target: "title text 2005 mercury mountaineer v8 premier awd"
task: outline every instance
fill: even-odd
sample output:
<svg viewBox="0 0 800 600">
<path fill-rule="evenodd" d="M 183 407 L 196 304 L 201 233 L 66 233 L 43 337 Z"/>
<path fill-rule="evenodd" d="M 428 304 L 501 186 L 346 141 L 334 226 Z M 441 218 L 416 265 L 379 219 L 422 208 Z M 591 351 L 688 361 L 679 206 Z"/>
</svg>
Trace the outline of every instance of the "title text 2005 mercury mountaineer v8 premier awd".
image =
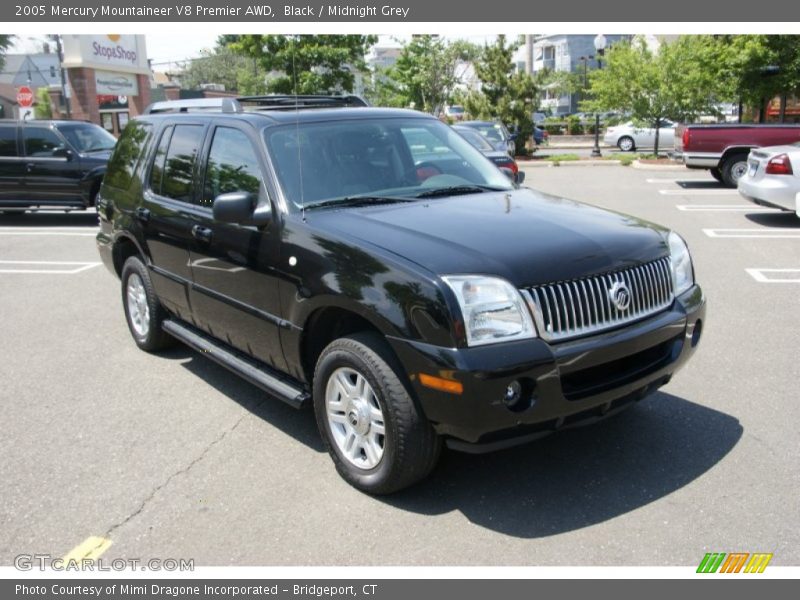
<svg viewBox="0 0 800 600">
<path fill-rule="evenodd" d="M 356 97 L 266 97 L 182 102 L 157 104 L 127 127 L 110 162 L 97 205 L 102 227 L 96 241 L 105 264 L 121 279 L 124 312 L 134 340 L 143 350 L 158 350 L 177 338 L 293 406 L 313 404 L 319 429 L 340 474 L 351 484 L 370 493 L 390 493 L 416 482 L 433 470 L 443 441 L 456 450 L 481 451 L 499 448 L 614 412 L 663 386 L 692 354 L 700 338 L 705 305 L 685 242 L 676 234 L 642 220 L 514 186 L 503 173 L 452 129 L 432 117 L 411 111 L 365 107 Z"/>
</svg>

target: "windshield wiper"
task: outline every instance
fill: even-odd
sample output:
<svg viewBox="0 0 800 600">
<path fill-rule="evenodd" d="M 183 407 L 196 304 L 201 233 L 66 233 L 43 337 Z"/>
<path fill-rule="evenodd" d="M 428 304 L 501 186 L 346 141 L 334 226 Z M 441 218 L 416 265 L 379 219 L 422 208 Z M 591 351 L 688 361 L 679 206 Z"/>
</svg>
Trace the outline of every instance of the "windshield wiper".
<svg viewBox="0 0 800 600">
<path fill-rule="evenodd" d="M 411 202 L 415 199 L 407 197 L 367 195 L 360 195 L 356 196 L 349 196 L 325 200 L 310 204 L 304 206 L 306 210 L 336 206 L 337 207 L 347 207 L 368 206 L 372 205 Z"/>
<path fill-rule="evenodd" d="M 476 184 L 469 185 L 461 185 L 436 188 L 418 193 L 414 198 L 426 198 L 477 193 L 482 193 L 488 191 L 509 191 L 502 188 Z"/>
</svg>

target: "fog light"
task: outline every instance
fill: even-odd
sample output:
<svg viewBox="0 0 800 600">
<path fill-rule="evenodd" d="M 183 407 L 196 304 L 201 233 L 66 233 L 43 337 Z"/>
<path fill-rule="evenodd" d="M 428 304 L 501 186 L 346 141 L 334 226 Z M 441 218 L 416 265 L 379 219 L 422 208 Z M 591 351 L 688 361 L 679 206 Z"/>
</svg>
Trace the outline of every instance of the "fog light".
<svg viewBox="0 0 800 600">
<path fill-rule="evenodd" d="M 504 403 L 508 408 L 513 409 L 520 401 L 522 397 L 522 386 L 519 381 L 515 380 L 509 384 L 505 392 L 503 400 Z"/>
</svg>

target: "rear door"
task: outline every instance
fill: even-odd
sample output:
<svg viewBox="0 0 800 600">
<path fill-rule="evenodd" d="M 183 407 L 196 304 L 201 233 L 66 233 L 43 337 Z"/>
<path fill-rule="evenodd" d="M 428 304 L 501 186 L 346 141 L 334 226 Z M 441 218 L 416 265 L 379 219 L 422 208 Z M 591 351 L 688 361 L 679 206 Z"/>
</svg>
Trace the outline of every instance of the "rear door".
<svg viewBox="0 0 800 600">
<path fill-rule="evenodd" d="M 280 240 L 276 222 L 260 227 L 215 221 L 212 212 L 213 201 L 220 193 L 247 192 L 253 195 L 257 206 L 268 207 L 274 212 L 266 182 L 266 170 L 256 132 L 246 124 L 229 121 L 217 125 L 210 134 L 203 154 L 205 158 L 198 212 L 191 242 L 190 258 L 193 280 L 190 298 L 194 315 L 200 327 L 240 350 L 281 370 L 286 369 L 279 338 L 280 312 L 276 271 Z"/>
<path fill-rule="evenodd" d="M 24 181 L 25 197 L 33 201 L 60 204 L 83 204 L 81 181 L 82 177 L 79 157 L 69 146 L 64 138 L 54 129 L 46 126 L 26 124 L 21 127 L 23 144 L 25 172 Z"/>
<path fill-rule="evenodd" d="M 13 201 L 19 201 L 25 198 L 23 189 L 25 169 L 25 162 L 19 151 L 18 130 L 16 123 L 0 123 L 0 204 L 13 204 Z"/>
<path fill-rule="evenodd" d="M 182 121 L 178 123 L 167 123 L 163 128 L 146 177 L 146 183 L 141 204 L 134 208 L 133 218 L 137 221 L 150 255 L 151 278 L 157 294 L 167 308 L 189 322 L 193 320 L 189 306 L 188 289 L 191 284 L 191 270 L 189 264 L 189 244 L 196 219 L 197 207 L 194 203 L 196 194 L 197 161 L 207 128 L 202 122 Z"/>
</svg>

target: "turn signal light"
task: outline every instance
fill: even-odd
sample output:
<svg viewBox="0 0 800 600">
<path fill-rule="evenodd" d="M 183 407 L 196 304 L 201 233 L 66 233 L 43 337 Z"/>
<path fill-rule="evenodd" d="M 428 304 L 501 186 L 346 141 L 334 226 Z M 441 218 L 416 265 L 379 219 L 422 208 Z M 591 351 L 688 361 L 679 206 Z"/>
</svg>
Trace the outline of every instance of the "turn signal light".
<svg viewBox="0 0 800 600">
<path fill-rule="evenodd" d="M 441 378 L 422 373 L 419 373 L 419 379 L 420 383 L 425 386 L 437 390 L 459 395 L 463 393 L 463 384 L 460 382 Z"/>
<path fill-rule="evenodd" d="M 766 174 L 779 175 L 792 175 L 793 172 L 790 160 L 787 154 L 782 154 L 770 159 L 767 164 L 765 171 Z"/>
</svg>

